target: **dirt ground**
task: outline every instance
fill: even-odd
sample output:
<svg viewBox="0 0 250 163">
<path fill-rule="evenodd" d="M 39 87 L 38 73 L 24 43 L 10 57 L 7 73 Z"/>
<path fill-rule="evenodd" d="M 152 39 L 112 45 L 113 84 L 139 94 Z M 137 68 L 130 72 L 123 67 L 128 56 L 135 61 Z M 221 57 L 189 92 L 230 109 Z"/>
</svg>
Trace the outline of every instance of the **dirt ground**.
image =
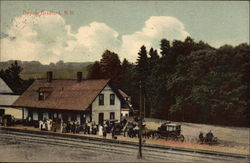
<svg viewBox="0 0 250 163">
<path fill-rule="evenodd" d="M 183 134 L 185 138 L 185 142 L 183 142 L 187 144 L 191 143 L 196 146 L 197 144 L 199 147 L 199 143 L 197 143 L 199 133 L 202 132 L 205 134 L 211 130 L 216 137 L 217 137 L 219 141 L 219 145 L 214 146 L 210 147 L 209 146 L 206 148 L 211 148 L 213 149 L 219 147 L 226 147 L 225 150 L 227 149 L 232 151 L 233 149 L 235 152 L 249 154 L 250 142 L 250 128 L 241 127 L 237 127 L 217 126 L 213 125 L 199 124 L 180 122 L 176 122 L 177 124 L 181 124 L 182 126 L 182 134 Z M 150 129 L 157 129 L 160 125 L 162 123 L 167 122 L 162 120 L 146 118 L 145 121 L 146 126 Z M 204 147 L 207 145 L 201 145 Z"/>
</svg>

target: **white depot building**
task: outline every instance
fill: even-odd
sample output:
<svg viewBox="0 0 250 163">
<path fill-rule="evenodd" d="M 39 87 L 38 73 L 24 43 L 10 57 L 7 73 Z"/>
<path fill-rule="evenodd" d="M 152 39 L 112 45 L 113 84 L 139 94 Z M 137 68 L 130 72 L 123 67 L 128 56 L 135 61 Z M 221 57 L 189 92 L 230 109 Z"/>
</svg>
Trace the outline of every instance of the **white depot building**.
<svg viewBox="0 0 250 163">
<path fill-rule="evenodd" d="M 120 93 L 118 89 L 113 86 L 110 80 L 105 79 L 87 80 L 82 79 L 82 73 L 78 71 L 76 80 L 57 80 L 52 78 L 52 72 L 47 72 L 47 79 L 41 80 L 37 80 L 14 102 L 13 106 L 23 108 L 23 119 L 30 117 L 31 119 L 36 121 L 50 118 L 51 120 L 60 119 L 66 121 L 78 121 L 81 125 L 87 121 L 93 121 L 99 124 L 102 124 L 104 120 L 110 120 L 115 119 L 119 121 L 121 120 L 121 107 L 125 105 L 129 105 Z"/>
</svg>

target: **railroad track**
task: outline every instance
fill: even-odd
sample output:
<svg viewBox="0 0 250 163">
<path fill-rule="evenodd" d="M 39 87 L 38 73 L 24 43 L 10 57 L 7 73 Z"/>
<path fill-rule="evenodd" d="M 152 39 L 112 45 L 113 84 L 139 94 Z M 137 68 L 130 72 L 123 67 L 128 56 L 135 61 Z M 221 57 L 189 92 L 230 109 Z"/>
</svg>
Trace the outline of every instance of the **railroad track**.
<svg viewBox="0 0 250 163">
<path fill-rule="evenodd" d="M 5 141 L 24 142 L 30 144 L 41 144 L 61 146 L 65 146 L 79 149 L 84 151 L 89 150 L 100 150 L 103 152 L 111 152 L 117 154 L 125 153 L 129 155 L 134 155 L 138 152 L 138 147 L 134 144 L 120 144 L 100 141 L 98 140 L 90 140 L 78 138 L 64 137 L 49 135 L 42 135 L 31 133 L 25 133 L 17 131 L 1 130 L 0 128 L 0 140 Z M 163 159 L 163 160 L 167 158 L 178 162 L 176 158 L 184 156 L 193 162 L 195 161 L 199 162 L 202 158 L 206 159 L 206 162 L 213 162 L 217 161 L 226 162 L 247 162 L 247 156 L 235 155 L 231 155 L 227 156 L 218 154 L 220 153 L 209 154 L 199 153 L 199 151 L 193 152 L 183 150 L 183 151 L 171 149 L 165 149 L 148 147 L 144 145 L 143 149 L 143 153 L 147 158 L 154 159 L 154 158 L 159 159 Z M 189 160 L 184 160 L 187 161 Z"/>
<path fill-rule="evenodd" d="M 133 156 L 135 155 L 135 151 L 138 149 L 134 147 L 129 145 L 125 147 L 120 145 L 115 145 L 108 143 L 102 143 L 98 142 L 93 143 L 88 141 L 83 141 L 81 140 L 77 141 L 69 139 L 64 139 L 52 138 L 37 136 L 26 136 L 21 134 L 19 135 L 12 135 L 9 133 L 5 133 L 7 134 L 0 133 L 0 140 L 7 141 L 11 141 L 15 143 L 12 144 L 16 144 L 15 142 L 19 142 L 21 141 L 25 143 L 26 144 L 38 144 L 55 145 L 64 147 L 68 147 L 77 148 L 83 151 L 95 150 L 94 151 L 100 150 L 103 152 L 110 152 L 116 154 L 126 153 L 126 155 L 130 155 Z M 144 153 L 148 157 L 146 158 L 155 159 L 160 159 L 165 160 L 167 155 L 163 155 L 163 153 L 158 153 L 159 151 L 152 151 L 145 150 Z M 170 154 L 167 158 L 173 160 L 173 161 L 177 161 L 179 160 L 172 156 Z M 154 153 L 149 153 L 149 152 L 153 152 Z M 118 148 L 121 147 L 123 148 Z"/>
</svg>

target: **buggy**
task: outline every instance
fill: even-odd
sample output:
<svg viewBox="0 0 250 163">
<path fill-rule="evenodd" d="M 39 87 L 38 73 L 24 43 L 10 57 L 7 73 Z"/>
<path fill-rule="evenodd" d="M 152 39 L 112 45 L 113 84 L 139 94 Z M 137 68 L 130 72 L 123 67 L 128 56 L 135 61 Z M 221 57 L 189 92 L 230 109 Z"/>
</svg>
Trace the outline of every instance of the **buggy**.
<svg viewBox="0 0 250 163">
<path fill-rule="evenodd" d="M 166 140 L 170 140 L 183 142 L 185 139 L 183 135 L 181 133 L 181 125 L 170 123 L 165 123 L 161 125 L 156 132 L 154 137 L 158 139 L 159 138 L 165 138 Z"/>
</svg>

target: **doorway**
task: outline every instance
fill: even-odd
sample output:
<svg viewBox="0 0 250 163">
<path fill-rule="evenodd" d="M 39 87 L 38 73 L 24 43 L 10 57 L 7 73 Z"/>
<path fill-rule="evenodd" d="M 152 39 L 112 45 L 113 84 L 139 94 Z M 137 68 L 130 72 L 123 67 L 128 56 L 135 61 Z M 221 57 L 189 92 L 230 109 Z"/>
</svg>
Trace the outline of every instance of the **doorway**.
<svg viewBox="0 0 250 163">
<path fill-rule="evenodd" d="M 99 115 L 98 124 L 99 124 L 103 125 L 104 115 L 104 113 L 99 113 Z"/>
<path fill-rule="evenodd" d="M 0 116 L 1 116 L 5 113 L 5 109 L 0 109 Z"/>
</svg>

